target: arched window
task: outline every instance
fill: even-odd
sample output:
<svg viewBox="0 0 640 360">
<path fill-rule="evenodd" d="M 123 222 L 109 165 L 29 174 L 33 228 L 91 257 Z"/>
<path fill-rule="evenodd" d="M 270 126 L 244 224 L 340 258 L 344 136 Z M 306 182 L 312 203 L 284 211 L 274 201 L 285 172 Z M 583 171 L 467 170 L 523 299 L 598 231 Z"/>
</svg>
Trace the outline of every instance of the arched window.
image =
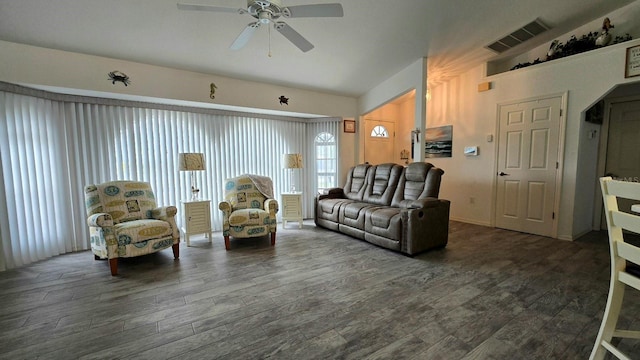
<svg viewBox="0 0 640 360">
<path fill-rule="evenodd" d="M 384 138 L 388 138 L 389 136 L 389 134 L 387 130 L 384 126 L 380 125 L 376 125 L 372 130 L 370 136 L 373 137 Z"/>
<path fill-rule="evenodd" d="M 322 132 L 315 137 L 317 182 L 318 190 L 335 187 L 337 186 L 337 149 L 335 137 L 331 134 L 326 132 Z"/>
</svg>

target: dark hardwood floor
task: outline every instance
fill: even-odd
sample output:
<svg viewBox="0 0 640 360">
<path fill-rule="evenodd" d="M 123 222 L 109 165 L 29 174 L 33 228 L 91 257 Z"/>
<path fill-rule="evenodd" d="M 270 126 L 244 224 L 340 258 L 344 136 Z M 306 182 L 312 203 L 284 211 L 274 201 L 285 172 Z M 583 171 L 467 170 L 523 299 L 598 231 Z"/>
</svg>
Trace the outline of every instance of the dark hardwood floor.
<svg viewBox="0 0 640 360">
<path fill-rule="evenodd" d="M 174 262 L 171 250 L 139 258 L 120 260 L 118 277 L 111 277 L 107 261 L 95 261 L 90 252 L 63 255 L 25 267 L 0 273 L 0 358 L 5 359 L 373 359 L 587 359 L 593 345 L 605 305 L 609 280 L 609 258 L 606 232 L 594 232 L 574 242 L 568 242 L 452 221 L 448 247 L 411 258 L 316 226 L 307 220 L 303 229 L 279 227 L 276 247 L 270 247 L 268 238 L 232 241 L 232 251 L 225 251 L 221 234 L 215 234 L 212 246 L 206 239 L 193 239 L 191 248 L 182 244 L 180 260 Z M 621 325 L 640 327 L 640 295 L 628 290 Z M 625 340 L 622 344 L 629 353 L 640 359 L 640 344 Z"/>
</svg>

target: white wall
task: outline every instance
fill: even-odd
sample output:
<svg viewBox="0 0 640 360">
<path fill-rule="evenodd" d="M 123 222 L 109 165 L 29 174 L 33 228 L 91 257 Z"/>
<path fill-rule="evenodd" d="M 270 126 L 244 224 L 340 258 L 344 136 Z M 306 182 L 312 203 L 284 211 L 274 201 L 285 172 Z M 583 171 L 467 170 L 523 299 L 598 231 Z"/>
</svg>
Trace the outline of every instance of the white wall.
<svg viewBox="0 0 640 360">
<path fill-rule="evenodd" d="M 241 80 L 210 74 L 199 73 L 115 59 L 36 47 L 4 41 L 0 41 L 0 81 L 40 87 L 67 93 L 125 99 L 257 112 L 268 111 L 294 116 L 306 114 L 357 119 L 357 99 L 349 97 Z M 340 178 L 344 179 L 348 169 L 356 163 L 356 135 L 341 133 L 340 138 L 342 150 L 340 162 Z M 121 71 L 130 77 L 132 83 L 126 87 L 120 83 L 112 84 L 108 79 L 108 73 L 115 70 Z M 215 99 L 210 99 L 210 85 L 213 81 L 216 85 Z M 278 98 L 283 95 L 289 98 L 289 105 L 280 105 Z"/>
<path fill-rule="evenodd" d="M 562 163 L 563 177 L 558 224 L 558 239 L 574 239 L 591 229 L 592 212 L 594 200 L 598 139 L 587 139 L 588 130 L 599 129 L 599 125 L 585 123 L 583 112 L 618 84 L 640 81 L 640 78 L 624 79 L 626 47 L 640 44 L 640 40 L 634 40 L 585 53 L 485 78 L 485 70 L 482 66 L 471 70 L 450 81 L 430 90 L 432 94 L 428 109 L 428 126 L 453 125 L 453 157 L 428 160 L 445 170 L 440 196 L 452 201 L 451 218 L 472 223 L 491 225 L 493 218 L 492 209 L 495 196 L 494 190 L 496 149 L 496 141 L 487 142 L 486 135 L 497 135 L 497 104 L 540 96 L 568 93 L 568 106 L 565 110 L 566 122 L 565 151 Z M 478 157 L 464 157 L 462 153 L 463 146 L 479 145 L 480 152 Z M 492 90 L 478 94 L 476 85 L 486 81 L 492 82 Z M 475 204 L 469 203 L 472 197 Z"/>
</svg>

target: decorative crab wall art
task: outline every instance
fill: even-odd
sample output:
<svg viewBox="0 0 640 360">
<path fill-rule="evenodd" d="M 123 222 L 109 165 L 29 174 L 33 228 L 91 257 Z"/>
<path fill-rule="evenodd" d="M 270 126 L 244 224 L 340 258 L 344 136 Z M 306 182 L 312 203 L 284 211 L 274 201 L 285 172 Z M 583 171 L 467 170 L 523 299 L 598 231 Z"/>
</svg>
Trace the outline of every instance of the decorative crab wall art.
<svg viewBox="0 0 640 360">
<path fill-rule="evenodd" d="M 109 79 L 112 83 L 114 86 L 116 82 L 120 82 L 127 86 L 131 83 L 130 78 L 125 74 L 117 70 L 108 73 Z"/>
</svg>

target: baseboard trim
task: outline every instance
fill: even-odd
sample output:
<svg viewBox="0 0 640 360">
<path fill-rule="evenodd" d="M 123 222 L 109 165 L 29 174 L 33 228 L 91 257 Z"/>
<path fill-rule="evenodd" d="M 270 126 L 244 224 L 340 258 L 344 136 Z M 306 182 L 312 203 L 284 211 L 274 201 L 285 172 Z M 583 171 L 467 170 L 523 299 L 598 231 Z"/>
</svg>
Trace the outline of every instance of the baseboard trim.
<svg viewBox="0 0 640 360">
<path fill-rule="evenodd" d="M 558 236 L 558 239 L 563 240 L 570 241 L 574 241 L 579 238 L 594 230 L 586 230 L 582 232 L 581 232 L 576 235 L 570 236 Z"/>
<path fill-rule="evenodd" d="M 450 217 L 450 220 L 466 223 L 483 226 L 489 227 L 493 227 L 490 222 L 484 222 L 470 219 L 455 217 Z"/>
<path fill-rule="evenodd" d="M 465 223 L 488 227 L 494 227 L 491 223 L 485 222 L 469 219 L 457 217 L 451 217 L 450 215 L 450 220 Z M 558 240 L 569 241 L 574 241 L 590 232 L 591 230 L 586 230 L 574 236 L 568 236 L 564 235 L 560 236 L 557 237 Z"/>
</svg>

